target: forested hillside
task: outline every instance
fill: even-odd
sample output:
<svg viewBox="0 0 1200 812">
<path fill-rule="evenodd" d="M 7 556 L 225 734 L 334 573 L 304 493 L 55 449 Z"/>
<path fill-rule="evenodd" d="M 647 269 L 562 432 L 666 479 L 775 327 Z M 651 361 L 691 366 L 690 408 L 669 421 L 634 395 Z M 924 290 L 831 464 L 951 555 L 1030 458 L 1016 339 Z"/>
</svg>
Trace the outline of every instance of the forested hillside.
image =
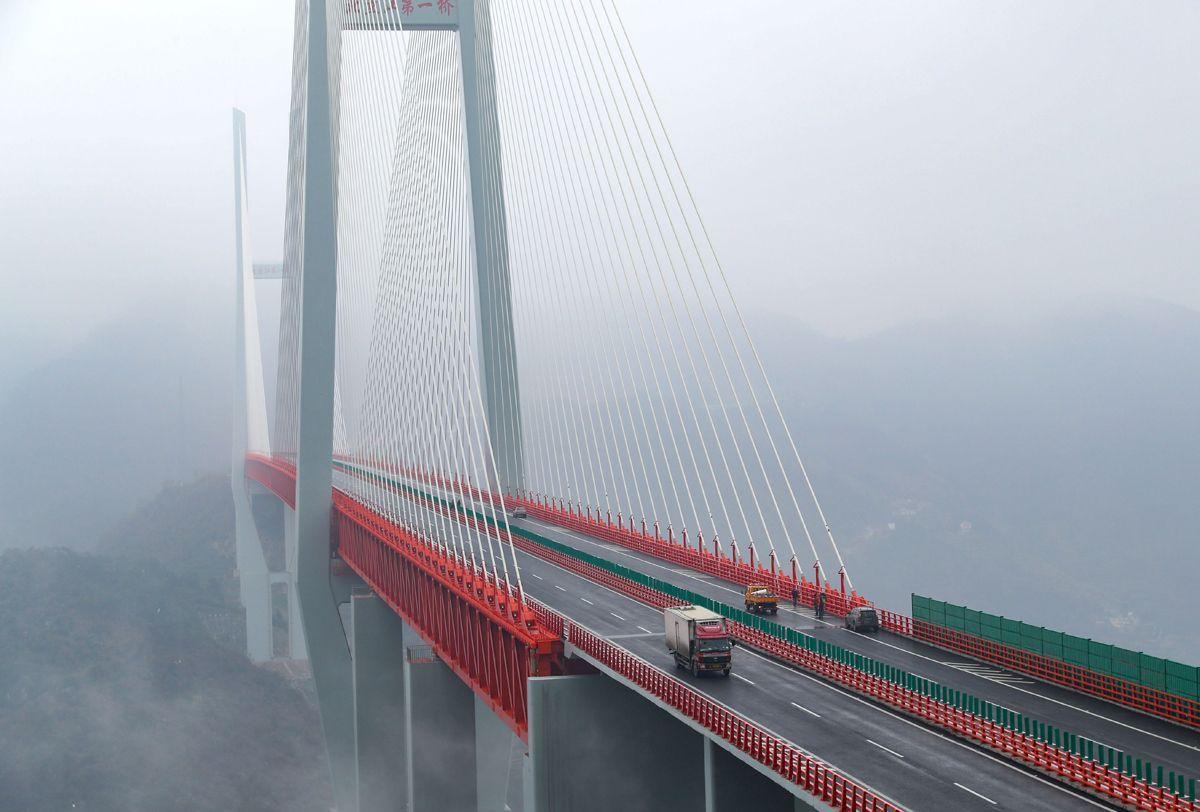
<svg viewBox="0 0 1200 812">
<path fill-rule="evenodd" d="M 328 810 L 330 803 L 317 714 L 300 692 L 275 673 L 249 664 L 237 643 L 212 632 L 212 617 L 237 618 L 228 481 L 218 477 L 167 490 L 109 532 L 96 554 L 60 549 L 7 550 L 0 560 L 0 810 Z"/>
</svg>

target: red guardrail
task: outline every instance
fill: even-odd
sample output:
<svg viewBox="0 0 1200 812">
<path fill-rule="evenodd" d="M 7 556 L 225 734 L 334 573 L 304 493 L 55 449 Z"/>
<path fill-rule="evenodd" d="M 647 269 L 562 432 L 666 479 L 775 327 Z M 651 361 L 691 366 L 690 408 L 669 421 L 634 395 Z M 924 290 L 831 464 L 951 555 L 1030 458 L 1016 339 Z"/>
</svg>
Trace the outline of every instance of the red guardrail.
<svg viewBox="0 0 1200 812">
<path fill-rule="evenodd" d="M 1200 730 L 1200 702 L 1152 688 L 1039 654 L 891 612 L 881 614 L 884 627 L 940 648 L 962 654 L 1086 694 L 1098 697 L 1135 710 Z"/>
<path fill-rule="evenodd" d="M 875 793 L 859 785 L 803 751 L 728 708 L 710 699 L 676 678 L 652 666 L 642 659 L 568 620 L 566 628 L 567 641 L 638 686 L 745 752 L 757 761 L 837 809 L 867 812 L 900 812 L 901 808 L 881 798 Z"/>
<path fill-rule="evenodd" d="M 675 540 L 673 533 L 664 539 L 657 524 L 652 526 L 653 533 L 643 523 L 639 528 L 629 527 L 586 513 L 578 513 L 527 498 L 509 496 L 504 500 L 508 504 L 521 505 L 534 517 L 581 533 L 745 586 L 752 584 L 768 584 L 784 599 L 790 598 L 793 587 L 798 586 L 798 602 L 806 606 L 813 607 L 819 590 L 792 563 L 788 565 L 794 572 L 786 572 L 781 563 L 768 556 L 766 565 L 756 559 L 753 565 L 739 555 L 735 561 L 719 546 L 712 550 L 704 548 L 702 539 L 697 538 L 695 547 L 688 546 L 686 537 Z M 827 583 L 824 589 L 827 612 L 841 617 L 853 606 L 870 605 L 870 601 L 854 592 L 844 594 Z"/>
</svg>

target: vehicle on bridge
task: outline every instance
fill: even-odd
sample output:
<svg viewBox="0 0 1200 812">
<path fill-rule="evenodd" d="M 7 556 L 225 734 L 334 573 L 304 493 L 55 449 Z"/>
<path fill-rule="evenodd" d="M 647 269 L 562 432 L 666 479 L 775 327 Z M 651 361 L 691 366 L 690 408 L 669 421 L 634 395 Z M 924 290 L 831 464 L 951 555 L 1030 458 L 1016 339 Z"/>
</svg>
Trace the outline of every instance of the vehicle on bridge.
<svg viewBox="0 0 1200 812">
<path fill-rule="evenodd" d="M 860 606 L 852 609 L 845 615 L 844 624 L 846 628 L 855 631 L 870 633 L 877 633 L 880 629 L 879 616 L 875 609 L 869 606 Z"/>
<path fill-rule="evenodd" d="M 677 667 L 688 669 L 695 677 L 701 673 L 719 671 L 726 677 L 730 675 L 733 643 L 722 616 L 702 607 L 689 605 L 665 608 L 664 613 L 667 648 L 674 656 Z"/>
<path fill-rule="evenodd" d="M 745 588 L 744 601 L 746 611 L 761 614 L 777 614 L 778 610 L 779 596 L 766 584 L 751 584 Z"/>
</svg>

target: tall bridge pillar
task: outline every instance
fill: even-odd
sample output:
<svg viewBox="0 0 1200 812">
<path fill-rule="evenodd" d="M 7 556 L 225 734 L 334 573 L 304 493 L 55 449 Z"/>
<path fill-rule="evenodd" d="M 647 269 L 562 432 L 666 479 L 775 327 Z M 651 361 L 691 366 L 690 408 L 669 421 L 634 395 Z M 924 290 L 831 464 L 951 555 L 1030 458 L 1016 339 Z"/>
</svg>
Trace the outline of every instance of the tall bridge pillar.
<svg viewBox="0 0 1200 812">
<path fill-rule="evenodd" d="M 331 772 L 334 801 L 339 812 L 351 812 L 357 808 L 356 787 L 353 675 L 349 647 L 339 611 L 339 601 L 349 600 L 347 579 L 331 572 L 332 455 L 333 449 L 337 277 L 337 238 L 332 96 L 330 82 L 327 0 L 308 0 L 307 15 L 298 21 L 307 25 L 307 59 L 304 80 L 303 179 L 299 337 L 298 346 L 299 379 L 295 498 L 295 536 L 297 596 Z"/>
<path fill-rule="evenodd" d="M 356 777 L 358 808 L 363 811 L 409 808 L 402 805 L 409 799 L 409 756 L 407 731 L 408 705 L 404 674 L 405 645 L 416 640 L 416 635 L 384 601 L 368 590 L 356 590 L 351 597 L 352 619 Z"/>
<path fill-rule="evenodd" d="M 473 218 L 481 384 L 489 438 L 499 480 L 488 484 L 494 492 L 510 493 L 524 487 L 523 447 L 503 183 L 490 16 L 488 0 L 465 0 L 459 6 L 459 26 L 463 81 L 465 126 Z"/>
<path fill-rule="evenodd" d="M 510 797 L 512 757 L 524 747 L 505 723 L 450 669 L 440 661 L 414 630 L 407 626 L 382 599 L 368 589 L 355 590 L 351 597 L 354 691 L 355 747 L 357 800 L 359 811 L 447 809 L 482 812 L 503 812 Z"/>
<path fill-rule="evenodd" d="M 263 662 L 273 658 L 271 593 L 269 571 L 252 511 L 252 486 L 245 476 L 245 457 L 252 443 L 259 444 L 267 441 L 266 416 L 250 245 L 246 157 L 246 125 L 244 112 L 234 109 L 233 115 L 235 217 L 235 306 L 234 405 L 230 481 L 234 505 L 236 558 L 239 581 L 240 600 L 245 613 L 247 655 L 254 662 Z"/>
<path fill-rule="evenodd" d="M 289 649 L 288 656 L 295 660 L 308 660 L 308 651 L 303 629 L 303 622 L 298 594 L 297 578 L 298 574 L 297 567 L 298 552 L 297 547 L 298 538 L 295 528 L 295 512 L 284 505 L 284 541 L 285 569 L 288 587 L 287 601 Z"/>
</svg>

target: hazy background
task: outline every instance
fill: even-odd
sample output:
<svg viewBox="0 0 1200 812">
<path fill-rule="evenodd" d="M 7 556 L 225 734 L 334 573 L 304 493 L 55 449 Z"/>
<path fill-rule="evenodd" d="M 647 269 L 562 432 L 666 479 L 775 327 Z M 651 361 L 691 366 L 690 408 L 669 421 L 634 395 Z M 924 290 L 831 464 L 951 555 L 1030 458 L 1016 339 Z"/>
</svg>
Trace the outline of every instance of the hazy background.
<svg viewBox="0 0 1200 812">
<path fill-rule="evenodd" d="M 1200 661 L 1200 638 L 1191 628 L 1198 531 L 1193 507 L 1200 478 L 1200 164 L 1195 157 L 1200 120 L 1200 6 L 1191 1 L 1117 5 L 1085 2 L 855 4 L 686 2 L 618 2 L 739 300 L 746 306 L 861 588 L 886 605 L 905 608 L 910 588 L 1192 661 Z M 227 466 L 233 258 L 230 107 L 248 112 L 252 241 L 260 262 L 280 256 L 292 23 L 291 4 L 127 2 L 118 11 L 88 3 L 0 0 L 0 468 L 0 547 L 55 544 L 91 549 L 107 528 L 162 486 Z"/>
</svg>

